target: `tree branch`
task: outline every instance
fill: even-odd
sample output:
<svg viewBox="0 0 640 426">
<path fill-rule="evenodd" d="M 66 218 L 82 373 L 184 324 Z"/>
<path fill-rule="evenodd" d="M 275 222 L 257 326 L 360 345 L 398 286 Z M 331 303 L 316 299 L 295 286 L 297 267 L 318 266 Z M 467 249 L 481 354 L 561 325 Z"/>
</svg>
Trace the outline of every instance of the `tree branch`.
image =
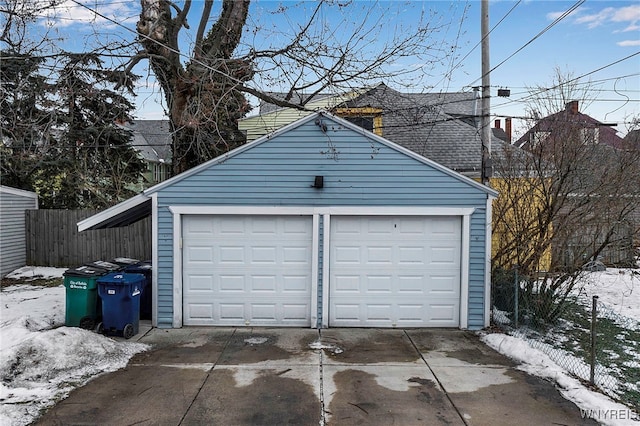
<svg viewBox="0 0 640 426">
<path fill-rule="evenodd" d="M 195 57 L 198 58 L 202 57 L 202 46 L 205 29 L 210 16 L 213 3 L 213 0 L 205 0 L 205 2 L 203 10 L 198 28 L 195 41 L 194 54 Z"/>
</svg>

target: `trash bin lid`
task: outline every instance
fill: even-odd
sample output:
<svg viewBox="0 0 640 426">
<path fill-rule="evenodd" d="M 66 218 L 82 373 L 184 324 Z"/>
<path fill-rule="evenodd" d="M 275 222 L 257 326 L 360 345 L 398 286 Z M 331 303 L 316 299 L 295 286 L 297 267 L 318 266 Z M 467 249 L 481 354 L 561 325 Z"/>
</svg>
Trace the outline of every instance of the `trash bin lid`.
<svg viewBox="0 0 640 426">
<path fill-rule="evenodd" d="M 125 272 L 140 273 L 150 272 L 152 269 L 152 265 L 150 264 L 141 263 L 139 264 L 129 266 L 124 269 Z"/>
<path fill-rule="evenodd" d="M 85 265 L 86 266 L 81 266 L 73 269 L 69 269 L 63 273 L 63 276 L 84 277 L 88 278 L 95 277 L 100 277 L 104 275 L 104 270 L 99 269 L 90 267 Z"/>
<path fill-rule="evenodd" d="M 101 269 L 106 272 L 121 270 L 121 266 L 114 263 L 98 260 L 93 262 L 87 263 L 84 265 L 98 269 Z"/>
<path fill-rule="evenodd" d="M 112 261 L 111 262 L 118 265 L 123 266 L 135 265 L 140 263 L 140 260 L 131 258 L 123 257 L 119 257 L 112 259 Z"/>
<path fill-rule="evenodd" d="M 141 274 L 121 272 L 113 272 L 103 276 L 98 279 L 98 284 L 107 284 L 124 285 L 128 285 L 146 281 L 145 276 Z"/>
</svg>

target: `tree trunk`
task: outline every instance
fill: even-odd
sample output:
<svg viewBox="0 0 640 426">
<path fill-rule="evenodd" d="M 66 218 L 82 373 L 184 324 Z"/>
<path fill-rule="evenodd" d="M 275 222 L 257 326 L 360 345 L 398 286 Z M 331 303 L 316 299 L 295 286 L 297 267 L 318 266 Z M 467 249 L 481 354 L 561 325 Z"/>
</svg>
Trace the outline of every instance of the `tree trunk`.
<svg viewBox="0 0 640 426">
<path fill-rule="evenodd" d="M 173 175 L 181 173 L 242 144 L 245 140 L 236 123 L 250 108 L 243 94 L 234 87 L 252 78 L 253 71 L 250 63 L 230 59 L 240 40 L 248 11 L 249 1 L 224 0 L 221 16 L 203 39 L 198 39 L 190 61 L 183 65 L 179 52 L 178 33 L 185 20 L 181 13 L 172 19 L 170 2 L 163 0 L 141 0 L 142 10 L 137 29 L 141 35 L 140 41 L 148 54 L 152 69 L 165 95 L 173 138 L 172 149 Z M 185 10 L 189 9 L 190 1 L 186 1 Z M 203 14 L 203 24 L 209 17 Z"/>
</svg>

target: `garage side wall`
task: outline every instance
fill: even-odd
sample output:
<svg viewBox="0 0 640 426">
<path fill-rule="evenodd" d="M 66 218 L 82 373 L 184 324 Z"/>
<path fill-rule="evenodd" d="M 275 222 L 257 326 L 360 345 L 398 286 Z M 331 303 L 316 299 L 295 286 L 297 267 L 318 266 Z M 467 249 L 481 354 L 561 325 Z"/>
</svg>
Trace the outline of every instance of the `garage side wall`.
<svg viewBox="0 0 640 426">
<path fill-rule="evenodd" d="M 487 194 L 478 188 L 368 136 L 365 132 L 355 131 L 329 119 L 322 117 L 323 127 L 310 121 L 248 148 L 237 154 L 213 163 L 182 179 L 177 180 L 158 190 L 157 279 L 158 297 L 157 326 L 171 328 L 173 319 L 173 217 L 169 207 L 174 206 L 288 206 L 321 207 L 352 206 L 388 207 L 471 207 L 476 209 L 471 218 L 469 274 L 469 294 L 468 323 L 470 329 L 483 327 L 485 260 L 485 213 Z M 313 187 L 315 176 L 323 176 L 324 187 L 320 189 Z M 322 285 L 320 281 L 319 298 L 321 302 Z"/>
<path fill-rule="evenodd" d="M 0 189 L 0 278 L 16 269 L 26 265 L 26 258 L 25 211 L 38 208 L 38 199 L 35 193 L 2 186 Z"/>
</svg>

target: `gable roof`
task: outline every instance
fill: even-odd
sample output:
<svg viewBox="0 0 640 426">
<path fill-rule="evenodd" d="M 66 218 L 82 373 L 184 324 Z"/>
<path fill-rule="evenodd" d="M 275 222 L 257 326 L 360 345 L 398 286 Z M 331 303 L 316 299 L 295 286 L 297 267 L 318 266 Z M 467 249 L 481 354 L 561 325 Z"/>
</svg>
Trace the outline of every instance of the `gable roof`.
<svg viewBox="0 0 640 426">
<path fill-rule="evenodd" d="M 480 124 L 478 116 L 479 100 L 474 92 L 408 93 L 399 92 L 382 83 L 373 87 L 351 92 L 338 103 L 339 97 L 331 98 L 333 105 L 327 102 L 327 109 L 334 112 L 339 108 L 371 108 L 382 109 L 382 130 L 384 138 L 409 149 L 452 170 L 476 177 L 480 174 L 482 158 L 480 134 L 478 130 Z M 492 135 L 492 155 L 501 159 L 504 155 L 504 151 L 509 144 L 494 135 Z M 259 120 L 261 116 L 257 116 L 256 121 L 242 123 L 242 127 L 247 130 L 248 139 L 251 140 L 249 126 Z M 285 109 L 272 110 L 264 105 L 260 111 L 279 111 L 283 114 Z M 280 126 L 290 123 L 281 116 Z M 271 131 L 276 130 L 279 126 L 272 122 Z M 278 99 L 286 94 L 271 94 Z M 264 129 L 260 134 L 265 134 Z M 265 121 L 271 120 L 265 117 Z"/>
<path fill-rule="evenodd" d="M 401 93 L 382 84 L 344 105 L 348 107 L 378 107 L 383 109 L 383 134 L 385 138 L 439 163 L 452 170 L 462 173 L 475 175 L 480 173 L 482 160 L 482 145 L 478 128 L 480 124 L 478 115 L 479 101 L 474 92 L 410 93 Z M 493 135 L 491 142 L 493 156 L 502 157 L 506 143 Z"/>
<path fill-rule="evenodd" d="M 598 129 L 598 144 L 607 145 L 616 148 L 622 148 L 624 145 L 623 139 L 618 136 L 615 129 L 583 113 L 579 112 L 579 106 L 578 101 L 572 101 L 567 103 L 565 109 L 559 112 L 550 115 L 541 119 L 528 131 L 516 141 L 515 145 L 519 147 L 523 147 L 533 140 L 537 132 L 545 132 L 556 133 L 561 135 L 578 129 Z"/>
<path fill-rule="evenodd" d="M 265 143 L 279 136 L 318 118 L 331 120 L 343 127 L 349 129 L 386 146 L 450 176 L 493 197 L 499 195 L 495 190 L 453 171 L 430 159 L 422 157 L 415 152 L 365 130 L 354 124 L 325 112 L 316 112 L 257 140 L 239 147 L 227 153 L 208 161 L 156 185 L 144 191 L 140 194 L 132 198 L 84 220 L 78 223 L 78 230 L 97 229 L 131 223 L 141 218 L 144 213 L 148 215 L 151 211 L 150 197 L 165 188 L 199 173 L 203 170 L 223 163 L 236 156 L 240 155 L 246 151 Z"/>
</svg>

